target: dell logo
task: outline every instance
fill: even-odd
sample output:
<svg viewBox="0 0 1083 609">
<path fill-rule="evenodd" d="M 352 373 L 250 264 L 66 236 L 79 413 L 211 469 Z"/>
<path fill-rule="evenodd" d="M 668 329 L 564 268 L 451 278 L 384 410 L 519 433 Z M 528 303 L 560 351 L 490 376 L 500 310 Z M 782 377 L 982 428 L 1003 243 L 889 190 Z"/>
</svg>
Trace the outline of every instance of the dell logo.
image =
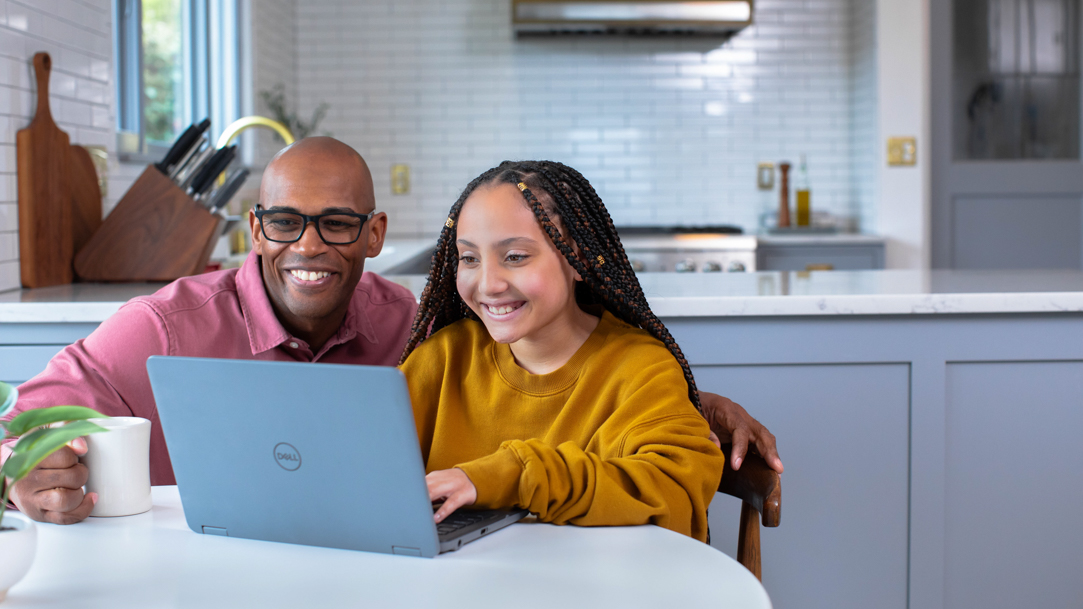
<svg viewBox="0 0 1083 609">
<path fill-rule="evenodd" d="M 285 470 L 294 471 L 298 469 L 301 465 L 301 457 L 299 452 L 292 445 L 283 442 L 276 445 L 273 452 L 276 463 Z"/>
</svg>

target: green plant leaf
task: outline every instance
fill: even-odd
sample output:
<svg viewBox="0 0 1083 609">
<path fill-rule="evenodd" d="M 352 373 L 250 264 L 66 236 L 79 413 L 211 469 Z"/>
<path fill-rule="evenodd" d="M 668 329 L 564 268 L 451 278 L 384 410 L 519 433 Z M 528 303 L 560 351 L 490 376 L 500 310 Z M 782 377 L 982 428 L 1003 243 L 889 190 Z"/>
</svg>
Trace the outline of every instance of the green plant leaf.
<svg viewBox="0 0 1083 609">
<path fill-rule="evenodd" d="M 18 396 L 18 392 L 16 388 L 6 383 L 0 382 L 0 417 L 4 416 L 15 406 Z"/>
<path fill-rule="evenodd" d="M 93 433 L 108 431 L 102 427 L 84 420 L 70 423 L 61 427 L 37 430 L 26 439 L 34 438 L 20 450 L 19 445 L 25 441 L 21 439 L 0 471 L 0 475 L 9 478 L 14 482 L 22 479 L 47 457 L 73 439 Z"/>
<path fill-rule="evenodd" d="M 13 452 L 17 453 L 26 451 L 46 433 L 48 432 L 50 428 L 42 427 L 28 433 L 23 434 L 15 444 L 11 447 Z"/>
<path fill-rule="evenodd" d="M 77 421 L 92 418 L 105 418 L 106 416 L 89 408 L 78 406 L 56 406 L 54 407 L 28 410 L 17 416 L 8 423 L 7 428 L 10 435 L 15 436 L 20 436 L 35 428 L 54 423 L 68 421 Z"/>
</svg>

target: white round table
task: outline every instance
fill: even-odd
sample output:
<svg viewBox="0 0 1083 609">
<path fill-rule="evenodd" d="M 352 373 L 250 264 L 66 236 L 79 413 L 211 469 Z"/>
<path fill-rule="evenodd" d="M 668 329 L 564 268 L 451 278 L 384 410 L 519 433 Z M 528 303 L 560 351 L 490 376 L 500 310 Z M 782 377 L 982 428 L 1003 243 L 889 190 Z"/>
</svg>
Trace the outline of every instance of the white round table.
<svg viewBox="0 0 1083 609">
<path fill-rule="evenodd" d="M 767 592 L 751 573 L 725 554 L 689 538 L 655 526 L 593 528 L 520 523 L 433 560 L 195 534 L 187 528 L 176 487 L 154 487 L 151 512 L 123 518 L 92 518 L 71 527 L 38 523 L 38 554 L 26 579 L 12 587 L 1 609 L 56 607 L 120 608 L 303 607 L 541 607 L 552 609 L 571 607 L 724 607 L 770 609 Z"/>
</svg>

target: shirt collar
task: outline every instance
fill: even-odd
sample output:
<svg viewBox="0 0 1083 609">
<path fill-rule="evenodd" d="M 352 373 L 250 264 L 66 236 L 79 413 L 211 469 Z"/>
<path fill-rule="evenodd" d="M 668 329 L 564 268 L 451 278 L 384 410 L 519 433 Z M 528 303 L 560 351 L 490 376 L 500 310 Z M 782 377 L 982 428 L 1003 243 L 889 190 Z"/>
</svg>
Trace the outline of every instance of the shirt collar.
<svg viewBox="0 0 1083 609">
<path fill-rule="evenodd" d="M 281 324 L 268 297 L 262 276 L 261 258 L 253 251 L 248 256 L 237 273 L 236 284 L 238 298 L 246 326 L 253 355 L 268 351 L 294 339 Z M 350 341 L 359 334 L 372 344 L 379 344 L 374 328 L 366 312 L 367 294 L 356 289 L 341 327 L 328 341 L 316 356 L 317 359 L 333 346 Z"/>
</svg>

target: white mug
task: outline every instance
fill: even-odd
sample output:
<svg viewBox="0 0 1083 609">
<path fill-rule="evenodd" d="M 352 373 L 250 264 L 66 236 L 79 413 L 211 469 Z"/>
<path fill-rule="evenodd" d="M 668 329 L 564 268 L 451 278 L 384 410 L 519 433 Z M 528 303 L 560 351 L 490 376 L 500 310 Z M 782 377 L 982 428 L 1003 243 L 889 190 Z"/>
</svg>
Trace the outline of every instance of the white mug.
<svg viewBox="0 0 1083 609">
<path fill-rule="evenodd" d="M 150 421 L 139 417 L 112 417 L 89 420 L 107 430 L 85 436 L 88 450 L 82 461 L 88 468 L 86 491 L 98 493 L 98 500 L 89 515 L 99 517 L 108 517 L 134 515 L 148 511 L 152 505 L 149 465 Z"/>
</svg>

